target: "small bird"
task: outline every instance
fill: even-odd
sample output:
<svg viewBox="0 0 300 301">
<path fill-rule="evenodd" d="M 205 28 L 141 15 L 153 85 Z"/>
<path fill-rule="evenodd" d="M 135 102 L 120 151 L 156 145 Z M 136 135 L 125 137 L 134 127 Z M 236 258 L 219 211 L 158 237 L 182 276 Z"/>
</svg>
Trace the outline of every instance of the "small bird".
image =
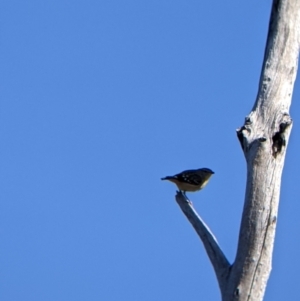
<svg viewBox="0 0 300 301">
<path fill-rule="evenodd" d="M 207 184 L 210 178 L 214 173 L 211 169 L 207 168 L 199 168 L 201 169 L 190 170 L 186 170 L 173 176 L 168 176 L 160 179 L 163 180 L 168 180 L 176 184 L 179 190 L 186 196 L 185 192 L 194 192 L 203 189 Z"/>
</svg>

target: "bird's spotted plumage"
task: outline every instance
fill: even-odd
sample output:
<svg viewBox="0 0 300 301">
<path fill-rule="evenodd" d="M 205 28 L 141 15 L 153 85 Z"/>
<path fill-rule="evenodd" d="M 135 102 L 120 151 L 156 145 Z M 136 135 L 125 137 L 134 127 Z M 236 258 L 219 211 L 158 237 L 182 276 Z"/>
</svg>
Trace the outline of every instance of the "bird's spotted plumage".
<svg viewBox="0 0 300 301">
<path fill-rule="evenodd" d="M 179 189 L 180 190 L 184 192 L 189 191 L 191 192 L 200 190 L 204 188 L 207 184 L 210 178 L 214 173 L 211 169 L 207 168 L 199 168 L 201 169 L 187 170 L 186 170 L 173 176 L 168 176 L 164 178 L 161 179 L 164 180 L 168 180 L 176 184 Z"/>
<path fill-rule="evenodd" d="M 188 184 L 195 185 L 200 185 L 203 181 L 203 175 L 197 173 L 196 174 L 194 170 L 188 170 L 181 173 L 175 175 L 174 178 L 178 179 L 178 181 L 183 182 L 190 183 Z"/>
</svg>

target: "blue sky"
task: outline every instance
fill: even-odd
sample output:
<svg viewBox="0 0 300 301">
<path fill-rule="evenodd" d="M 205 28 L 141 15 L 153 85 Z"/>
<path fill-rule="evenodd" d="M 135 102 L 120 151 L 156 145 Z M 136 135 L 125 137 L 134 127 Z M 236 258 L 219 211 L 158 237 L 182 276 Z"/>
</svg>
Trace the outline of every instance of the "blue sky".
<svg viewBox="0 0 300 301">
<path fill-rule="evenodd" d="M 267 32 L 271 1 L 178 1 L 174 0 L 132 1 L 111 0 L 107 1 L 25 1 L 3 0 L 0 5 L 1 81 L 0 124 L 0 173 L 1 181 L 0 236 L 1 242 L 0 299 L 4 301 L 54 301 L 101 300 L 105 301 L 202 300 L 219 300 L 220 295 L 214 273 L 201 243 L 174 200 L 175 188 L 172 184 L 160 181 L 161 177 L 192 168 L 208 167 L 216 172 L 206 189 L 190 196 L 198 212 L 212 229 L 230 261 L 234 260 L 245 189 L 245 161 L 235 132 L 251 109 L 256 96 Z M 299 145 L 299 106 L 300 86 L 298 81 L 295 86 L 291 113 L 294 123 L 284 169 L 272 272 L 265 296 L 266 301 L 299 300 L 300 293 L 294 288 L 298 286 L 300 264 L 297 260 L 300 248 L 299 238 Z"/>
</svg>

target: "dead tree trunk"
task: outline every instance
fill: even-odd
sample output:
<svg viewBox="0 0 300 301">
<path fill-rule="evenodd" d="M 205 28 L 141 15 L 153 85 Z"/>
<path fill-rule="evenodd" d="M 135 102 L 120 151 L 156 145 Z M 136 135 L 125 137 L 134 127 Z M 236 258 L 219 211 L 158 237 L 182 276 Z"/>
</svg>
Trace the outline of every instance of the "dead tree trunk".
<svg viewBox="0 0 300 301">
<path fill-rule="evenodd" d="M 181 193 L 177 193 L 176 200 L 200 237 L 208 254 L 216 273 L 223 301 L 262 301 L 271 269 L 272 256 L 276 225 L 282 172 L 287 145 L 292 125 L 292 121 L 289 114 L 292 94 L 297 71 L 300 36 L 300 0 L 274 0 L 270 19 L 268 36 L 257 98 L 251 113 L 246 117 L 245 124 L 236 132 L 247 162 L 247 184 L 238 245 L 236 257 L 234 263 L 230 264 L 218 245 L 216 240 L 211 232 Z"/>
</svg>

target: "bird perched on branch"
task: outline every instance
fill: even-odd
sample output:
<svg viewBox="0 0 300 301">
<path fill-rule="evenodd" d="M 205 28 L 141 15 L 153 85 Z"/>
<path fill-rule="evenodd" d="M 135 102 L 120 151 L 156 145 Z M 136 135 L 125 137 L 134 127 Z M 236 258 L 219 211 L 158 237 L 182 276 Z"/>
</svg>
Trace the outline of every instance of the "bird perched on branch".
<svg viewBox="0 0 300 301">
<path fill-rule="evenodd" d="M 168 176 L 160 179 L 163 180 L 167 180 L 172 182 L 176 184 L 179 190 L 185 195 L 186 192 L 194 192 L 203 189 L 207 184 L 210 178 L 214 173 L 211 169 L 207 168 L 199 168 L 201 169 L 190 170 L 186 170 L 173 176 Z"/>
</svg>

